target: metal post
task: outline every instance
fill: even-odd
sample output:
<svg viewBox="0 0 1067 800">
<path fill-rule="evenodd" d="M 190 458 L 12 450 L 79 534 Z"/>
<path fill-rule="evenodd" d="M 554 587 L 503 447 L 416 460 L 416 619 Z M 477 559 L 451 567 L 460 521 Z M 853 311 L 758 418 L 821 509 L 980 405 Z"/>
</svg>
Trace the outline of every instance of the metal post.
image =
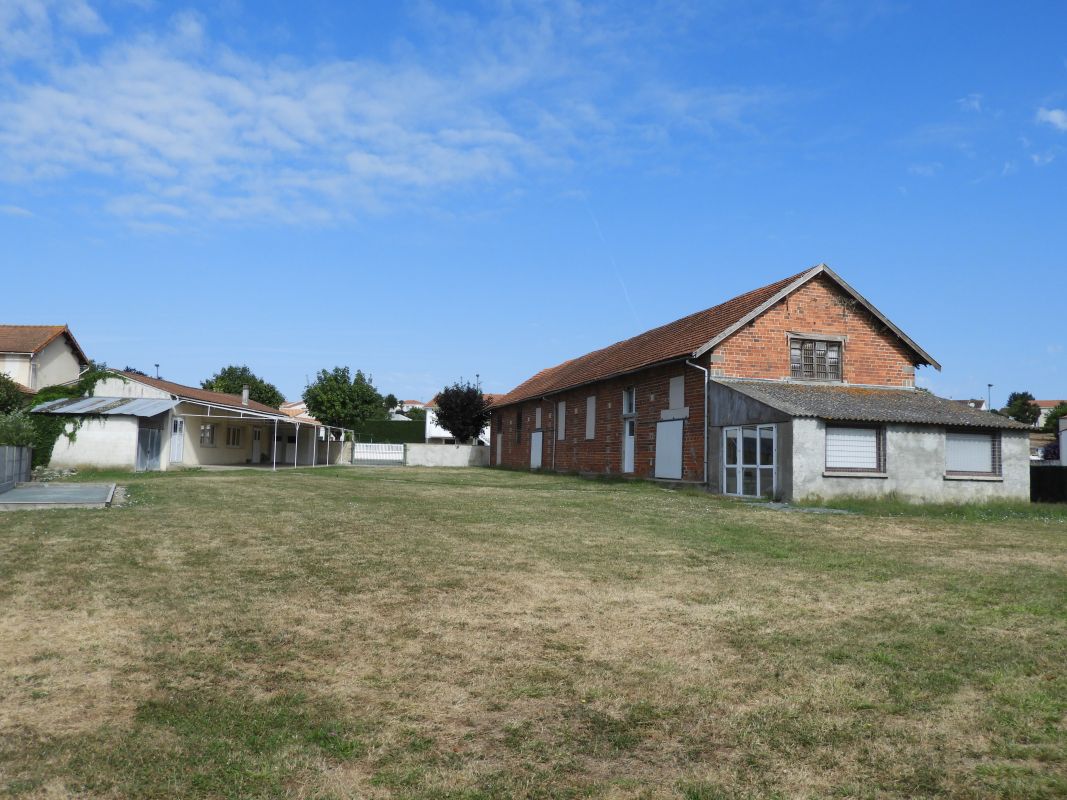
<svg viewBox="0 0 1067 800">
<path fill-rule="evenodd" d="M 296 430 L 295 435 L 294 458 L 294 462 L 293 466 L 296 467 L 298 464 L 299 440 L 300 424 L 296 422 L 295 427 Z"/>
<path fill-rule="evenodd" d="M 274 435 L 272 443 L 272 471 L 276 471 L 278 439 L 277 433 L 278 427 L 278 420 L 274 419 Z"/>
</svg>

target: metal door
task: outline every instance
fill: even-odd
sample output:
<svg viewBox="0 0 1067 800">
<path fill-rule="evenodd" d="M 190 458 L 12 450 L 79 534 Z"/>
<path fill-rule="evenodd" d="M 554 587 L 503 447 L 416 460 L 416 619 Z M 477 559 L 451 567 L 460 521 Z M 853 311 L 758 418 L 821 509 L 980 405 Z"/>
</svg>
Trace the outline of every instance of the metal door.
<svg viewBox="0 0 1067 800">
<path fill-rule="evenodd" d="M 496 465 L 500 466 L 502 459 L 502 445 L 503 435 L 499 433 L 496 436 L 496 457 L 495 461 Z"/>
<path fill-rule="evenodd" d="M 656 444 L 655 477 L 679 480 L 682 475 L 682 455 L 683 421 L 679 420 L 658 421 L 656 431 Z"/>
<path fill-rule="evenodd" d="M 262 429 L 255 426 L 252 430 L 252 450 L 251 461 L 254 465 L 260 463 L 261 459 L 261 441 Z"/>
<path fill-rule="evenodd" d="M 537 431 L 531 434 L 530 469 L 540 469 L 542 464 L 542 453 L 543 431 Z"/>
<path fill-rule="evenodd" d="M 184 454 L 184 430 L 185 428 L 184 419 L 178 418 L 172 418 L 172 428 L 170 446 L 170 455 L 169 459 L 171 463 L 182 463 Z"/>
<path fill-rule="evenodd" d="M 160 469 L 161 430 L 143 428 L 138 431 L 136 462 L 135 470 L 140 471 L 154 471 Z"/>
<path fill-rule="evenodd" d="M 635 420 L 631 419 L 624 419 L 624 434 L 623 473 L 630 473 L 634 472 L 635 437 Z"/>
</svg>

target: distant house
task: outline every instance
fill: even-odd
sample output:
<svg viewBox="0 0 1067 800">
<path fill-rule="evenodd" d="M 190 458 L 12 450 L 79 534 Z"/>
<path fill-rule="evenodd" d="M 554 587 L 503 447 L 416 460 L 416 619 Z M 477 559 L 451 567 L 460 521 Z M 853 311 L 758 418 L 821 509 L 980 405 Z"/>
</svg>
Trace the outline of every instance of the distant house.
<svg viewBox="0 0 1067 800">
<path fill-rule="evenodd" d="M 962 399 L 953 401 L 973 409 L 983 411 L 988 410 L 986 400 L 982 399 Z"/>
<path fill-rule="evenodd" d="M 416 400 L 400 400 L 399 408 L 401 412 L 406 412 L 415 409 L 423 409 L 427 407 L 426 403 Z"/>
<path fill-rule="evenodd" d="M 538 372 L 492 404 L 490 465 L 597 474 L 626 475 L 695 484 L 726 495 L 787 499 L 895 494 L 915 500 L 944 501 L 1029 498 L 1029 426 L 915 389 L 916 368 L 940 365 L 877 308 L 825 265 L 820 265 L 631 338 Z"/>
<path fill-rule="evenodd" d="M 77 430 L 74 438 L 58 437 L 50 464 L 55 467 L 86 467 L 156 470 L 187 466 L 247 465 L 273 467 L 337 463 L 344 458 L 344 444 L 338 440 L 341 428 L 329 428 L 310 418 L 286 414 L 250 399 L 246 390 L 242 395 L 214 392 L 138 374 L 112 370 L 112 376 L 96 384 L 94 396 L 51 401 L 34 407 L 34 413 L 63 415 L 72 421 L 67 430 Z"/>
<path fill-rule="evenodd" d="M 1034 404 L 1038 406 L 1040 410 L 1039 416 L 1035 424 L 1036 427 L 1042 427 L 1045 423 L 1052 410 L 1062 403 L 1067 403 L 1067 400 L 1062 399 L 1058 400 L 1035 400 Z"/>
<path fill-rule="evenodd" d="M 0 325 L 0 371 L 15 381 L 29 395 L 35 393 L 45 386 L 74 383 L 89 366 L 89 360 L 66 325 Z"/>
</svg>

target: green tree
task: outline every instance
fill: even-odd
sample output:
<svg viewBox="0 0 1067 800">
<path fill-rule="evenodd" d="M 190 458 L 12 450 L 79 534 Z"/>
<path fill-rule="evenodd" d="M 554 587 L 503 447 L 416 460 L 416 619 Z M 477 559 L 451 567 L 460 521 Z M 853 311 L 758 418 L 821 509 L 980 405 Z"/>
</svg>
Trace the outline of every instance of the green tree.
<svg viewBox="0 0 1067 800">
<path fill-rule="evenodd" d="M 399 401 L 394 394 L 390 393 L 383 397 L 383 404 L 386 411 L 390 412 L 397 408 L 400 404 Z"/>
<path fill-rule="evenodd" d="M 28 446 L 36 443 L 37 431 L 29 414 L 24 409 L 18 409 L 6 414 L 0 414 L 0 445 L 13 446 Z"/>
<path fill-rule="evenodd" d="M 402 412 L 402 413 L 410 419 L 416 422 L 425 423 L 426 416 L 426 412 L 425 408 L 418 407 L 414 407 Z"/>
<path fill-rule="evenodd" d="M 1061 402 L 1050 410 L 1046 418 L 1043 428 L 1046 432 L 1057 433 L 1059 429 L 1057 424 L 1061 418 L 1067 415 L 1067 402 Z"/>
<path fill-rule="evenodd" d="M 0 414 L 7 414 L 22 408 L 27 402 L 27 395 L 22 391 L 17 383 L 4 373 L 0 373 Z"/>
<path fill-rule="evenodd" d="M 246 365 L 231 365 L 225 367 L 211 377 L 201 382 L 201 387 L 207 390 L 238 395 L 242 393 L 243 386 L 249 385 L 249 399 L 277 409 L 286 400 L 277 387 L 257 376 Z"/>
<path fill-rule="evenodd" d="M 331 370 L 321 370 L 317 375 L 316 380 L 305 388 L 303 398 L 311 415 L 325 424 L 340 427 L 355 428 L 367 421 L 387 418 L 383 396 L 374 388 L 370 377 L 358 370 L 353 377 L 348 367 L 336 367 Z"/>
<path fill-rule="evenodd" d="M 479 386 L 466 382 L 458 382 L 445 388 L 438 394 L 436 413 L 438 424 L 455 438 L 457 442 L 469 443 L 474 441 L 484 428 L 489 419 L 488 403 Z"/>
<path fill-rule="evenodd" d="M 1028 425 L 1034 425 L 1040 415 L 1040 408 L 1036 405 L 1034 396 L 1025 390 L 1021 392 L 1013 392 L 1009 395 L 1007 405 L 1001 412 L 1010 418 Z"/>
</svg>

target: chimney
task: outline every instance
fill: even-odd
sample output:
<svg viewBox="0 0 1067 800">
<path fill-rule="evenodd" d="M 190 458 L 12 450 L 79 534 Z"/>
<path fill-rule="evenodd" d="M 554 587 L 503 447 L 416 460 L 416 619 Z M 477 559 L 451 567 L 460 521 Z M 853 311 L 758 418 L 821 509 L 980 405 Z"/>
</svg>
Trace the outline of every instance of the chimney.
<svg viewBox="0 0 1067 800">
<path fill-rule="evenodd" d="M 249 396 L 250 388 L 247 384 L 242 386 L 242 390 L 241 401 L 243 406 L 248 406 L 249 402 Z"/>
</svg>

